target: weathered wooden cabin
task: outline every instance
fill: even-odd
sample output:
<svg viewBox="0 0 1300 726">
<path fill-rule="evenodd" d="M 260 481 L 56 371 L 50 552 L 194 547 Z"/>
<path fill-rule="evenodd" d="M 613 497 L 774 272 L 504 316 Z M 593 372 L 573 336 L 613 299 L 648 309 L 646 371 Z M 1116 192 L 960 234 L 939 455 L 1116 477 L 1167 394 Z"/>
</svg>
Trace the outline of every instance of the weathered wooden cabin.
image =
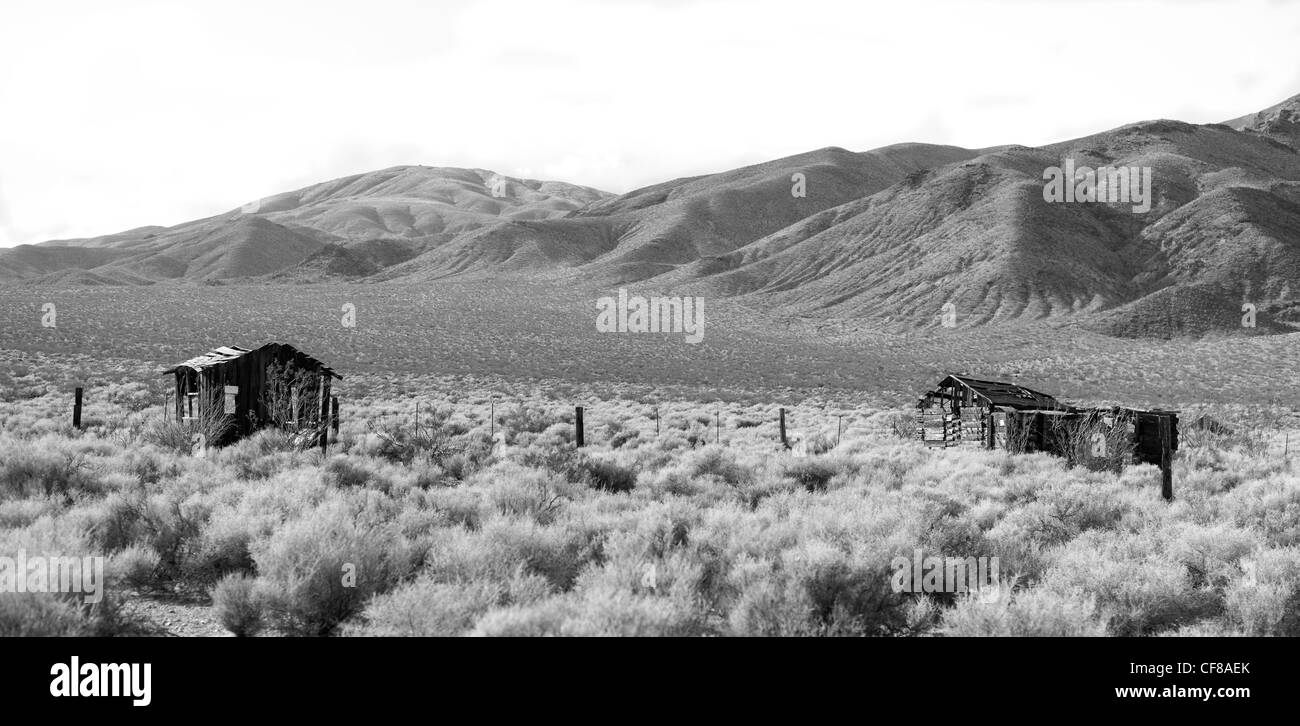
<svg viewBox="0 0 1300 726">
<path fill-rule="evenodd" d="M 180 422 L 204 422 L 230 417 L 219 440 L 209 444 L 228 443 L 269 425 L 289 425 L 297 429 L 322 429 L 329 419 L 332 381 L 343 377 L 320 361 L 287 344 L 269 343 L 253 350 L 235 346 L 216 348 L 203 355 L 190 359 L 164 371 L 162 375 L 173 375 L 175 380 L 173 415 Z"/>
<path fill-rule="evenodd" d="M 1084 409 L 1060 401 L 1052 396 L 1016 384 L 984 380 L 961 375 L 949 375 L 918 400 L 917 436 L 929 446 L 969 446 L 1025 452 L 1043 451 L 1067 457 L 1073 462 L 1094 457 L 1115 461 L 1126 458 L 1167 468 L 1171 452 L 1177 450 L 1177 412 L 1126 408 Z"/>
<path fill-rule="evenodd" d="M 1058 401 L 1052 396 L 1015 384 L 983 380 L 965 376 L 949 375 L 918 401 L 918 435 L 930 446 L 975 446 L 987 448 L 1007 448 L 1008 413 L 1027 411 L 1043 412 L 1053 415 L 1072 413 L 1076 409 Z"/>
</svg>

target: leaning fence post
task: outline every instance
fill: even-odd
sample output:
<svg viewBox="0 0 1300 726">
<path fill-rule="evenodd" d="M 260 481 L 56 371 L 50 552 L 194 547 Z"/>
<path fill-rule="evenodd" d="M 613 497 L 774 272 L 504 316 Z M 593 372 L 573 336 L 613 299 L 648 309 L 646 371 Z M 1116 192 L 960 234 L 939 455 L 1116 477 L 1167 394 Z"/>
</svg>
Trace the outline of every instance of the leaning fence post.
<svg viewBox="0 0 1300 726">
<path fill-rule="evenodd" d="M 581 406 L 575 406 L 575 430 L 576 446 L 581 447 L 585 445 L 584 436 L 584 425 L 583 420 L 584 408 Z"/>
<path fill-rule="evenodd" d="M 331 396 L 331 427 L 337 439 L 337 435 L 339 431 L 339 400 L 337 396 Z"/>
<path fill-rule="evenodd" d="M 75 429 L 81 429 L 82 421 L 82 413 L 83 391 L 83 387 L 76 387 L 74 395 L 73 419 L 72 424 Z"/>
<path fill-rule="evenodd" d="M 779 411 L 779 419 L 780 439 L 783 446 L 788 449 L 790 446 L 787 438 L 786 429 L 786 410 L 783 406 Z"/>
</svg>

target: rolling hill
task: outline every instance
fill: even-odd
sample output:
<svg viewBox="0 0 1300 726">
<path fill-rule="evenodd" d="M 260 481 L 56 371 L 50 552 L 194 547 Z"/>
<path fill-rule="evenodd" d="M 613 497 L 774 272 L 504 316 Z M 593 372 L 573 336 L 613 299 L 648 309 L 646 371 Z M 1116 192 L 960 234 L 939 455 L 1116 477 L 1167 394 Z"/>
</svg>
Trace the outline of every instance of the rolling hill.
<svg viewBox="0 0 1300 726">
<path fill-rule="evenodd" d="M 479 276 L 547 280 L 588 290 L 635 284 L 687 294 L 733 297 L 776 314 L 862 319 L 908 327 L 940 325 L 940 312 L 951 303 L 957 327 L 1058 319 L 1121 337 L 1196 335 L 1239 327 L 1243 303 L 1258 308 L 1260 324 L 1247 332 L 1288 332 L 1300 325 L 1300 101 L 1298 97 L 1220 125 L 1150 120 L 1039 148 L 1009 146 L 979 150 L 911 143 L 862 152 L 829 147 L 720 173 L 670 180 L 618 196 L 566 183 L 509 178 L 490 171 L 406 166 L 347 177 L 266 198 L 225 214 L 168 228 L 148 227 L 89 240 L 64 240 L 0 251 L 0 281 L 36 285 L 150 284 L 165 281 L 253 281 L 266 284 L 336 280 L 416 282 Z M 1046 199 L 1045 170 L 1070 165 L 1150 170 L 1149 206 L 1132 199 L 1073 203 Z"/>
<path fill-rule="evenodd" d="M 553 218 L 609 196 L 606 192 L 559 182 L 514 178 L 483 170 L 405 166 L 342 178 L 251 202 L 230 212 L 168 228 L 148 227 L 98 238 L 54 241 L 0 251 L 0 280 L 49 284 L 81 281 L 88 284 L 144 284 L 168 280 L 198 282 L 249 279 L 307 280 L 336 277 L 351 278 L 399 263 L 431 247 L 503 219 L 534 220 Z"/>
<path fill-rule="evenodd" d="M 526 270 L 582 267 L 582 278 L 605 284 L 619 284 L 651 279 L 703 258 L 725 254 L 823 210 L 879 192 L 916 171 L 971 157 L 977 152 L 955 147 L 906 144 L 860 153 L 832 147 L 712 175 L 678 179 L 592 203 L 559 219 L 498 223 L 455 240 L 389 272 L 388 277 L 411 276 L 422 280 L 473 271 Z"/>
<path fill-rule="evenodd" d="M 1300 207 L 1297 202 L 1300 156 L 1263 135 L 1246 133 L 1221 125 L 1195 126 L 1169 120 L 1128 125 L 1105 133 L 1037 149 L 1011 146 L 918 174 L 879 193 L 824 211 L 727 254 L 700 260 L 669 278 L 675 286 L 695 294 L 747 296 L 763 307 L 796 313 L 938 325 L 945 304 L 954 305 L 958 326 L 1011 320 L 1052 318 L 1117 311 L 1096 321 L 1102 328 L 1156 336 L 1206 330 L 1205 320 L 1240 321 L 1240 306 L 1247 301 L 1285 321 L 1296 322 L 1294 290 L 1300 281 Z M 1043 197 L 1043 171 L 1068 160 L 1078 165 L 1148 167 L 1153 171 L 1151 210 L 1142 214 L 1123 203 L 1048 203 Z M 1170 286 L 1197 286 L 1198 306 L 1175 307 L 1172 318 L 1146 319 L 1133 304 Z M 1213 299 L 1219 307 L 1207 317 L 1204 307 Z"/>
</svg>

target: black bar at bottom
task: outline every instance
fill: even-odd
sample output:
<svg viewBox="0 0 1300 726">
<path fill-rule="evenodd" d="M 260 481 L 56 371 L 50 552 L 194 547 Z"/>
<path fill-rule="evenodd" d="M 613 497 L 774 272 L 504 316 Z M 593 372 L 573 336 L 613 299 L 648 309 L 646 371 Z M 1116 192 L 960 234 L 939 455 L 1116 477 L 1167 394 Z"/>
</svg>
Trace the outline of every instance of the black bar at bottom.
<svg viewBox="0 0 1300 726">
<path fill-rule="evenodd" d="M 304 717 L 316 713 L 333 717 L 351 711 L 374 717 L 393 709 L 433 707 L 430 698 L 460 700 L 464 704 L 506 697 L 516 705 L 548 703 L 557 708 L 623 697 L 643 686 L 654 691 L 656 699 L 687 698 L 707 678 L 712 707 L 727 711 L 783 703 L 807 713 L 884 702 L 903 704 L 908 715 L 973 715 L 1077 712 L 1232 712 L 1289 705 L 1296 676 L 1290 640 L 1167 638 L 1123 639 L 696 639 L 564 639 L 526 640 L 445 639 L 435 643 L 419 639 L 5 639 L 0 664 L 0 697 L 9 709 L 34 708 L 41 714 L 125 712 L 141 715 L 203 713 L 209 717 L 284 714 Z M 79 664 L 150 664 L 150 704 L 133 707 L 131 697 L 51 696 L 52 670 L 76 656 Z M 589 669 L 593 663 L 620 664 Z"/>
</svg>

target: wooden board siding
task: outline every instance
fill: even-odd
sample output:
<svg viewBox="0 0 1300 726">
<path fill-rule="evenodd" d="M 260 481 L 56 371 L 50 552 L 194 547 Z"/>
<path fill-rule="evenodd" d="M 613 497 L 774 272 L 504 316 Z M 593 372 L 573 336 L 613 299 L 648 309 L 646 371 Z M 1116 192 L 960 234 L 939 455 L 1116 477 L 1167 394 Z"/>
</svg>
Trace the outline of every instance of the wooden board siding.
<svg viewBox="0 0 1300 726">
<path fill-rule="evenodd" d="M 987 431 L 984 419 L 984 411 L 969 405 L 961 410 L 959 421 L 958 443 L 965 446 L 985 447 L 987 440 Z"/>
<path fill-rule="evenodd" d="M 936 396 L 929 396 L 919 405 L 917 417 L 917 428 L 918 438 L 930 446 L 948 446 L 951 438 L 951 417 L 949 403 Z"/>
<path fill-rule="evenodd" d="M 1177 414 L 1170 412 L 1134 412 L 1134 457 L 1136 461 L 1159 466 L 1163 459 L 1163 442 L 1161 437 L 1160 420 L 1166 417 L 1170 422 L 1170 451 L 1177 451 Z"/>
<path fill-rule="evenodd" d="M 960 409 L 960 413 L 954 414 L 943 408 L 936 406 L 919 409 L 917 421 L 917 433 L 919 439 L 933 446 L 966 446 L 987 447 L 988 433 L 986 414 L 980 409 L 973 407 Z"/>
<path fill-rule="evenodd" d="M 941 413 L 923 413 L 919 420 L 919 433 L 922 440 L 928 442 L 947 442 L 948 415 Z"/>
</svg>

